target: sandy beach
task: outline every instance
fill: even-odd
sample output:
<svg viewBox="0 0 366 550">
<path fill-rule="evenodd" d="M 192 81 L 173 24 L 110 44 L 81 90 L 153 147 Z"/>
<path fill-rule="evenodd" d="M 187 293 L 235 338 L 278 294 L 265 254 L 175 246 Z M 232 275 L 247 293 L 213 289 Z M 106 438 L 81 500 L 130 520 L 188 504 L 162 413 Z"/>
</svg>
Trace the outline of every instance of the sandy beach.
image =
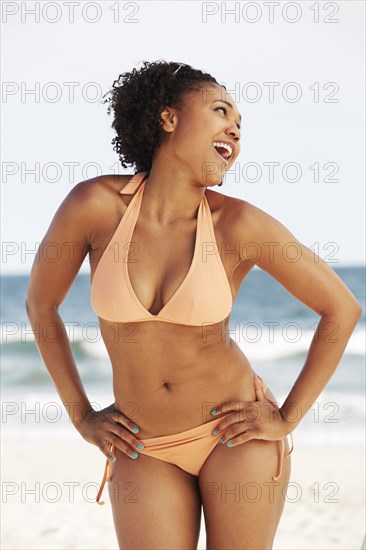
<svg viewBox="0 0 366 550">
<path fill-rule="evenodd" d="M 102 493 L 106 503 L 103 507 L 95 503 L 95 495 L 103 473 L 105 459 L 97 448 L 83 441 L 77 442 L 52 440 L 48 444 L 43 441 L 21 444 L 9 439 L 2 445 L 2 535 L 1 546 L 3 550 L 48 549 L 118 550 L 107 489 Z M 337 446 L 322 447 L 298 445 L 293 454 L 291 486 L 288 491 L 287 500 L 274 545 L 275 550 L 302 550 L 361 549 L 365 526 L 364 494 L 365 490 L 364 465 L 364 454 L 361 447 Z M 205 549 L 206 537 L 202 516 L 199 550 Z"/>
</svg>

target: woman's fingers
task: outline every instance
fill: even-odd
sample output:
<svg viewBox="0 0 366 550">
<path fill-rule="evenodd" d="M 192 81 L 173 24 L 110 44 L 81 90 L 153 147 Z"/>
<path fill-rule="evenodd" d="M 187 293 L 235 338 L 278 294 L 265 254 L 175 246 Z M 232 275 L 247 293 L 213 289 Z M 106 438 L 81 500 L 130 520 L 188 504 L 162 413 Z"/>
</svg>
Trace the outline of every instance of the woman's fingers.
<svg viewBox="0 0 366 550">
<path fill-rule="evenodd" d="M 110 428 L 112 443 L 123 452 L 127 452 L 128 455 L 131 456 L 134 450 L 139 451 L 144 448 L 143 444 L 127 430 L 119 425 L 112 424 Z M 133 459 L 138 457 L 132 456 Z"/>
<path fill-rule="evenodd" d="M 139 455 L 136 451 L 127 444 L 124 440 L 112 433 L 111 433 L 106 436 L 106 439 L 100 441 L 98 445 L 99 448 L 106 457 L 113 463 L 116 459 L 114 450 L 117 448 L 123 453 L 132 459 L 137 459 Z M 113 445 L 113 449 L 111 451 L 111 444 Z"/>
<path fill-rule="evenodd" d="M 138 453 L 134 449 L 142 450 L 143 446 L 140 442 L 131 436 L 127 430 L 122 431 L 118 434 L 110 430 L 104 434 L 100 434 L 98 438 L 94 442 L 105 456 L 112 462 L 116 461 L 115 452 L 115 448 L 118 448 L 122 453 L 126 454 L 129 458 L 134 459 L 138 458 Z"/>
<path fill-rule="evenodd" d="M 113 445 L 132 459 L 136 459 L 138 455 L 137 451 L 143 450 L 143 444 L 132 434 L 139 433 L 139 427 L 129 418 L 114 408 L 109 415 L 111 421 L 110 430 L 110 439 L 113 443 Z"/>
<path fill-rule="evenodd" d="M 263 389 L 262 383 L 260 379 L 257 375 L 253 375 L 256 401 L 239 401 L 227 402 L 212 409 L 210 412 L 213 415 L 218 415 L 222 413 L 237 412 L 243 411 L 245 410 L 249 411 L 252 404 L 258 401 L 262 401 L 266 399 Z"/>
<path fill-rule="evenodd" d="M 79 431 L 84 438 L 89 442 L 96 445 L 106 457 L 113 463 L 116 459 L 114 451 L 117 448 L 132 459 L 138 458 L 138 451 L 142 450 L 144 445 L 133 435 L 139 431 L 139 427 L 129 418 L 122 414 L 112 405 L 100 411 L 92 411 L 84 420 L 83 424 L 79 427 Z"/>
<path fill-rule="evenodd" d="M 232 402 L 228 402 L 211 410 L 211 414 L 217 416 L 220 414 L 224 414 L 229 415 L 229 413 L 234 413 L 231 415 L 226 417 L 227 419 L 227 423 L 230 423 L 234 418 L 235 421 L 248 419 L 251 420 L 256 419 L 258 415 L 258 401 L 234 401 Z"/>
<path fill-rule="evenodd" d="M 134 433 L 138 433 L 140 429 L 139 428 L 134 422 L 122 413 L 115 409 L 111 412 L 111 419 L 115 422 L 124 426 L 132 432 Z"/>
<path fill-rule="evenodd" d="M 254 386 L 256 394 L 256 397 L 257 401 L 261 401 L 261 400 L 265 399 L 265 397 L 261 380 L 259 378 L 257 375 L 254 375 Z"/>
<path fill-rule="evenodd" d="M 259 432 L 252 428 L 248 428 L 244 430 L 242 429 L 237 431 L 232 431 L 229 433 L 224 433 L 220 439 L 220 443 L 229 447 L 235 446 L 239 444 L 244 443 L 253 439 L 259 439 Z"/>
<path fill-rule="evenodd" d="M 272 411 L 266 410 L 264 405 L 258 403 L 257 410 L 258 414 L 257 418 L 240 420 L 236 415 L 230 415 L 225 418 L 216 426 L 214 435 L 222 431 L 220 439 L 220 444 L 225 444 L 230 447 L 254 439 L 261 439 L 274 441 L 282 439 L 285 435 L 283 428 L 283 423 L 282 418 L 278 410 L 272 409 Z"/>
<path fill-rule="evenodd" d="M 103 453 L 110 462 L 114 462 L 116 459 L 114 453 L 114 449 L 113 445 L 109 442 L 105 441 L 100 441 L 97 445 L 102 453 Z"/>
</svg>

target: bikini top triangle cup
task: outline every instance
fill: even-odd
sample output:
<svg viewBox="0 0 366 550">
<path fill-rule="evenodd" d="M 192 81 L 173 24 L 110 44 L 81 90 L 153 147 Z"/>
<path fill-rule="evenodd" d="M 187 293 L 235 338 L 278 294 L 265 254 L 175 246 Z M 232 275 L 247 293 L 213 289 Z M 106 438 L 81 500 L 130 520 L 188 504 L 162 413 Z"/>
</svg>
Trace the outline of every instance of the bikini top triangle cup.
<svg viewBox="0 0 366 550">
<path fill-rule="evenodd" d="M 140 172 L 132 177 L 120 192 L 122 194 L 134 194 L 120 222 L 97 265 L 91 284 L 91 304 L 94 311 L 100 318 L 114 322 L 126 323 L 130 322 L 159 321 L 192 326 L 198 326 L 214 324 L 226 319 L 232 308 L 232 295 L 230 285 L 221 260 L 215 237 L 210 208 L 204 194 L 198 210 L 195 245 L 192 262 L 183 281 L 158 314 L 153 315 L 143 306 L 136 295 L 129 278 L 128 267 L 129 261 L 136 261 L 130 253 L 131 238 L 138 218 L 145 186 L 148 181 L 146 172 Z"/>
</svg>

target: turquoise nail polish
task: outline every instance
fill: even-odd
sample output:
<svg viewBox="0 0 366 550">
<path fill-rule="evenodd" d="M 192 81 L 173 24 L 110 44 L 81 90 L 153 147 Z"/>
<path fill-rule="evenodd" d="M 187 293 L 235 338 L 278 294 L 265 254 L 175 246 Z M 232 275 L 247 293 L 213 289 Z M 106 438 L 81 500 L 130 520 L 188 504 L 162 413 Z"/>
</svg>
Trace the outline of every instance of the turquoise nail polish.
<svg viewBox="0 0 366 550">
<path fill-rule="evenodd" d="M 217 434 L 217 430 L 213 430 L 212 433 L 213 437 L 214 436 Z"/>
<path fill-rule="evenodd" d="M 137 447 L 140 451 L 141 450 L 144 448 L 143 443 L 142 445 L 141 443 L 137 445 Z"/>
<path fill-rule="evenodd" d="M 138 457 L 138 453 L 136 452 L 132 452 L 132 456 L 131 454 L 132 458 L 137 458 Z"/>
<path fill-rule="evenodd" d="M 133 430 L 136 434 L 139 430 L 138 426 L 134 426 L 133 429 Z"/>
<path fill-rule="evenodd" d="M 223 438 L 220 439 L 220 440 L 221 445 L 222 444 L 224 443 Z"/>
<path fill-rule="evenodd" d="M 213 415 L 217 413 L 217 409 L 215 408 L 211 410 L 211 414 L 213 414 Z"/>
<path fill-rule="evenodd" d="M 232 442 L 228 441 L 230 442 L 226 442 L 228 443 L 226 444 L 228 447 L 232 446 Z"/>
</svg>

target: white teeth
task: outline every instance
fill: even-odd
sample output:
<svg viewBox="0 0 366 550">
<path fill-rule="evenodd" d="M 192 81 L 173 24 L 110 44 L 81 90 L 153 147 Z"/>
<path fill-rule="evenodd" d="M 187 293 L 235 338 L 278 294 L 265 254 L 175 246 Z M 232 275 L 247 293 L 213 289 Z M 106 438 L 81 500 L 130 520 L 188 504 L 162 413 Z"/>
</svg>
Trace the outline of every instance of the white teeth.
<svg viewBox="0 0 366 550">
<path fill-rule="evenodd" d="M 221 147 L 226 149 L 229 153 L 230 154 L 226 157 L 227 159 L 230 158 L 233 152 L 233 150 L 231 146 L 223 142 L 215 142 L 212 144 L 216 147 Z"/>
</svg>

